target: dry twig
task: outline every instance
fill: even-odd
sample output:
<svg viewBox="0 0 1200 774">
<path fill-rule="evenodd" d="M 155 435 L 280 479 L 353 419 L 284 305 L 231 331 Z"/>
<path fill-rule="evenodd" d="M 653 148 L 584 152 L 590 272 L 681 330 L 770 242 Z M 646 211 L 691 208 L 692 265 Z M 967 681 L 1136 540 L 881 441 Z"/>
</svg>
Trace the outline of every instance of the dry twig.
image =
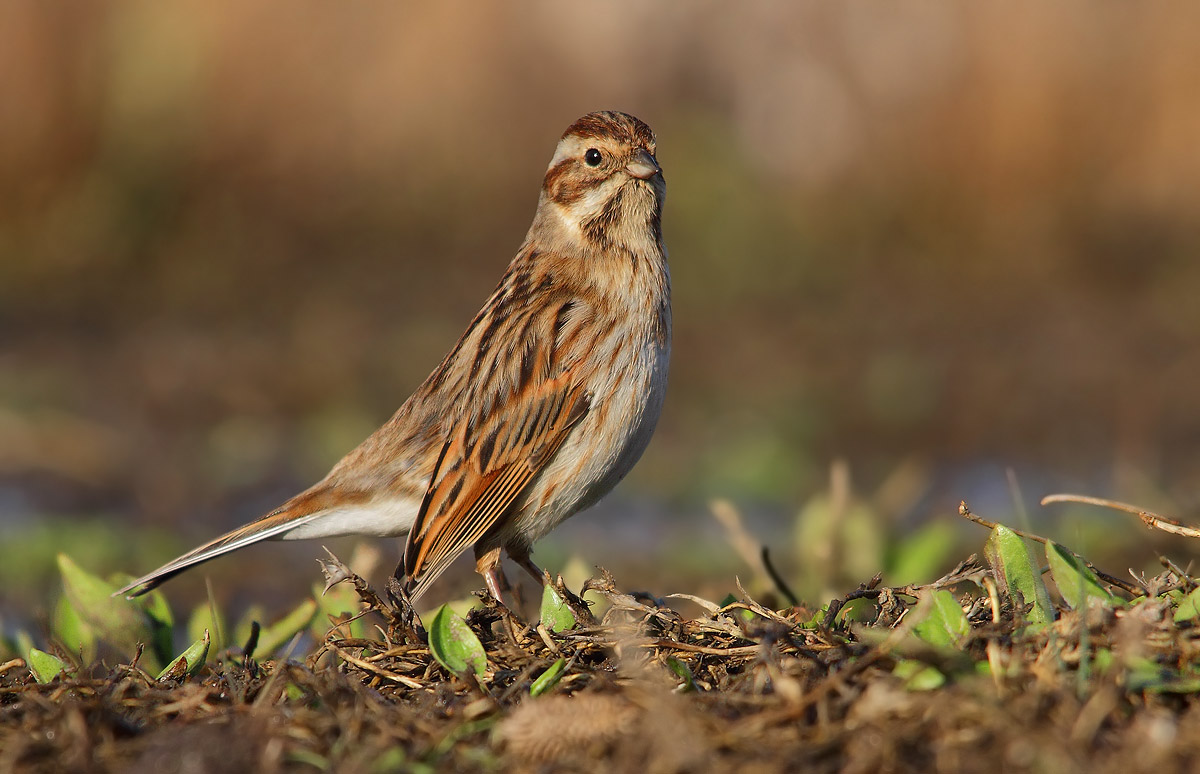
<svg viewBox="0 0 1200 774">
<path fill-rule="evenodd" d="M 1163 516 L 1131 504 L 1092 496 L 1060 493 L 1046 496 L 1041 501 L 1042 505 L 1068 502 L 1100 506 L 1132 514 L 1138 516 L 1148 528 L 1161 530 L 1168 533 L 1191 538 L 1200 538 L 1200 529 L 1186 525 L 1174 519 Z"/>
</svg>

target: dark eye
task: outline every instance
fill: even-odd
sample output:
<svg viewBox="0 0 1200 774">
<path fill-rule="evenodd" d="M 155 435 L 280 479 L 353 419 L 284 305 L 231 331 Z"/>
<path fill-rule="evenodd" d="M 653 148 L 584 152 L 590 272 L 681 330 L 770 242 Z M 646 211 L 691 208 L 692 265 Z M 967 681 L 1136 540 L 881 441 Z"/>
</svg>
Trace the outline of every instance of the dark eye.
<svg viewBox="0 0 1200 774">
<path fill-rule="evenodd" d="M 586 150 L 584 157 L 586 163 L 590 166 L 594 167 L 599 165 L 602 160 L 602 155 L 600 151 L 594 148 Z"/>
</svg>

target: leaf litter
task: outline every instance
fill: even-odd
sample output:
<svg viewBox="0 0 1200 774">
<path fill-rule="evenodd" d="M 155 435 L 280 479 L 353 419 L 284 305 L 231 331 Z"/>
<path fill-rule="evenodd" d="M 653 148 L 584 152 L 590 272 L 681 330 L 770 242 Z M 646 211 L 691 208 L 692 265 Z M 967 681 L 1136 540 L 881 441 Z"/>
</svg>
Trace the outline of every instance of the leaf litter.
<svg viewBox="0 0 1200 774">
<path fill-rule="evenodd" d="M 543 599 L 542 614 L 525 621 L 488 598 L 461 618 L 447 607 L 429 618 L 429 633 L 333 557 L 326 563 L 331 587 L 344 582 L 360 602 L 354 615 L 327 615 L 331 629 L 305 652 L 258 660 L 234 647 L 205 658 L 200 643 L 158 677 L 139 663 L 141 648 L 128 663 L 88 662 L 61 646 L 39 651 L 32 668 L 20 657 L 0 663 L 0 771 L 331 771 L 972 772 L 999 771 L 1191 771 L 1200 757 L 1200 584 L 1168 560 L 1162 575 L 1117 583 L 1066 548 L 1044 540 L 1045 564 L 1032 561 L 1022 534 L 993 523 L 983 562 L 972 555 L 934 583 L 887 587 L 878 575 L 818 608 L 790 602 L 786 588 L 756 599 L 741 589 L 720 603 L 683 593 L 664 598 L 624 589 L 604 570 L 574 593 L 559 578 Z"/>
</svg>

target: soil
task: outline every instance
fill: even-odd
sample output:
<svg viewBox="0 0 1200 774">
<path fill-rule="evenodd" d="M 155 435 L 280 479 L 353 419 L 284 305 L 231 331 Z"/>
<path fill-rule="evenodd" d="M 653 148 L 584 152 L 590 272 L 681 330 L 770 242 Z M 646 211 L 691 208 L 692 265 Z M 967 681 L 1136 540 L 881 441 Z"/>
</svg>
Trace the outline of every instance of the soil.
<svg viewBox="0 0 1200 774">
<path fill-rule="evenodd" d="M 19 659 L 0 666 L 0 771 L 9 772 L 384 772 L 388 771 L 527 772 L 641 771 L 658 772 L 1174 772 L 1200 769 L 1200 687 L 1182 678 L 1196 657 L 1198 639 L 1190 621 L 1175 622 L 1164 596 L 1074 611 L 1059 604 L 1052 625 L 1025 626 L 1024 607 L 985 589 L 990 571 L 970 560 L 936 583 L 917 588 L 881 589 L 876 579 L 819 610 L 800 605 L 765 607 L 747 596 L 725 605 L 687 597 L 664 599 L 624 593 L 607 574 L 584 586 L 607 609 L 599 620 L 560 584 L 580 623 L 564 632 L 520 620 L 489 600 L 466 618 L 486 652 L 486 670 L 452 673 L 433 656 L 423 630 L 381 603 L 364 583 L 360 590 L 378 636 L 351 638 L 343 621 L 305 655 L 267 662 L 226 651 L 194 675 L 156 679 L 135 664 L 97 665 L 40 685 Z M 971 628 L 955 647 L 935 647 L 914 636 L 912 621 L 931 588 L 954 589 Z M 914 663 L 930 681 L 897 667 Z M 558 682 L 543 676 L 561 659 Z"/>
</svg>

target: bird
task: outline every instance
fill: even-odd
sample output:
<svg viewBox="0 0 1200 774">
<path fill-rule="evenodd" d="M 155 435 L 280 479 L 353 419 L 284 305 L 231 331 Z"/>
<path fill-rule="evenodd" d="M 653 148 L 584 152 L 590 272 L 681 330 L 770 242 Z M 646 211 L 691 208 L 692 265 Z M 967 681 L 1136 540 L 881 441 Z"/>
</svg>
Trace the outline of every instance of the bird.
<svg viewBox="0 0 1200 774">
<path fill-rule="evenodd" d="M 396 577 L 406 598 L 414 603 L 454 559 L 471 547 L 488 592 L 498 601 L 508 586 L 502 567 L 502 551 L 540 583 L 548 577 L 530 559 L 533 544 L 567 518 L 597 502 L 625 476 L 643 454 L 660 416 L 667 383 L 672 323 L 670 278 L 661 225 L 666 186 L 651 128 L 639 118 L 617 111 L 598 111 L 579 117 L 560 137 L 544 178 L 530 230 L 495 289 L 445 358 L 387 422 L 341 459 L 322 480 L 262 517 L 183 554 L 116 592 L 133 599 L 189 568 L 258 542 L 356 535 L 406 538 Z"/>
</svg>

